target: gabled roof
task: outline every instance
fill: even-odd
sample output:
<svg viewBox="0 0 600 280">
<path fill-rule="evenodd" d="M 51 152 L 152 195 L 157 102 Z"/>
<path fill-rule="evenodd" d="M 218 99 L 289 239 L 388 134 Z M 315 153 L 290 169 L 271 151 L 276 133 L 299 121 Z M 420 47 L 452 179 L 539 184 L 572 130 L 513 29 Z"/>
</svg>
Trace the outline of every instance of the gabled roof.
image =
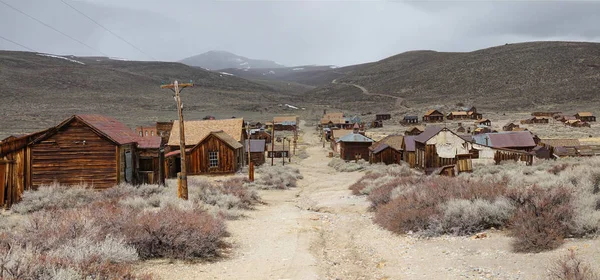
<svg viewBox="0 0 600 280">
<path fill-rule="evenodd" d="M 579 112 L 577 115 L 581 117 L 591 117 L 594 115 L 590 112 Z"/>
<path fill-rule="evenodd" d="M 235 119 L 211 120 L 201 120 L 185 121 L 184 125 L 185 131 L 185 139 L 186 145 L 195 145 L 205 138 L 209 134 L 212 132 L 221 130 L 229 135 L 238 142 L 241 142 L 243 123 L 244 122 L 242 118 L 237 118 Z M 179 146 L 179 135 L 180 131 L 179 122 L 174 122 L 169 139 L 168 146 Z"/>
<path fill-rule="evenodd" d="M 377 154 L 390 147 L 386 144 L 382 143 L 382 144 L 375 146 L 375 148 L 372 146 L 368 148 L 373 152 L 371 153 Z"/>
<path fill-rule="evenodd" d="M 452 112 L 448 115 L 459 116 L 464 116 L 468 115 L 466 111 L 455 111 L 453 112 Z"/>
<path fill-rule="evenodd" d="M 350 133 L 338 139 L 336 142 L 350 142 L 354 143 L 358 142 L 365 143 L 370 143 L 374 142 L 374 140 L 360 134 L 356 133 Z"/>
<path fill-rule="evenodd" d="M 428 116 L 433 114 L 436 113 L 439 115 L 442 115 L 443 117 L 443 114 L 437 110 L 433 109 L 432 110 L 428 110 L 425 114 L 425 116 Z"/>
<path fill-rule="evenodd" d="M 192 150 L 194 149 L 203 143 L 208 137 L 212 135 L 218 138 L 229 146 L 234 149 L 238 149 L 243 148 L 243 145 L 228 134 L 221 130 L 219 131 L 215 131 L 211 132 L 208 134 L 192 148 Z"/>
<path fill-rule="evenodd" d="M 415 152 L 416 148 L 415 144 L 415 140 L 416 136 L 405 136 L 403 141 L 404 141 L 405 152 Z"/>
<path fill-rule="evenodd" d="M 505 148 L 528 147 L 532 147 L 536 146 L 534 141 L 533 136 L 530 132 L 526 131 L 520 132 L 512 132 L 490 133 L 486 134 L 489 140 L 489 146 L 494 147 Z"/>
<path fill-rule="evenodd" d="M 326 113 L 321 119 L 321 124 L 327 124 L 330 122 L 334 124 L 341 124 L 345 123 L 344 113 Z"/>
<path fill-rule="evenodd" d="M 266 141 L 263 139 L 250 139 L 250 151 L 251 153 L 258 152 L 264 152 L 265 150 L 265 145 Z M 248 150 L 248 140 L 244 141 L 244 143 L 246 150 L 247 152 Z"/>
<path fill-rule="evenodd" d="M 108 116 L 88 114 L 89 115 L 74 115 L 49 130 L 41 136 L 33 141 L 34 143 L 47 138 L 54 134 L 60 129 L 75 120 L 81 121 L 87 125 L 96 133 L 106 138 L 115 144 L 120 145 L 139 142 L 138 141 L 140 137 L 132 130 L 124 124 L 113 118 Z"/>
<path fill-rule="evenodd" d="M 427 126 L 424 131 L 415 138 L 416 143 L 417 142 L 424 143 L 426 142 L 441 131 L 445 129 L 445 128 L 437 126 Z"/>
<path fill-rule="evenodd" d="M 425 130 L 425 127 L 421 126 L 413 126 L 406 130 L 407 131 L 411 131 L 417 129 L 415 130 L 421 131 L 421 132 Z"/>
<path fill-rule="evenodd" d="M 343 129 L 334 129 L 336 130 L 331 130 L 332 134 L 332 136 L 335 140 L 335 138 L 340 138 L 345 136 L 354 132 L 354 130 L 350 129 L 351 130 Z"/>
<path fill-rule="evenodd" d="M 476 123 L 477 123 L 492 122 L 488 119 L 480 119 L 482 120 L 477 120 Z"/>
<path fill-rule="evenodd" d="M 273 118 L 273 122 L 276 124 L 285 125 L 296 125 L 298 120 L 298 117 L 296 116 L 277 116 Z"/>
<path fill-rule="evenodd" d="M 402 145 L 404 140 L 404 136 L 400 135 L 389 135 L 374 143 L 370 148 L 374 153 L 379 153 L 375 151 L 379 148 L 379 147 L 384 145 L 387 147 L 391 147 L 391 148 L 399 151 L 402 150 Z M 384 147 L 382 150 L 385 149 Z"/>
</svg>

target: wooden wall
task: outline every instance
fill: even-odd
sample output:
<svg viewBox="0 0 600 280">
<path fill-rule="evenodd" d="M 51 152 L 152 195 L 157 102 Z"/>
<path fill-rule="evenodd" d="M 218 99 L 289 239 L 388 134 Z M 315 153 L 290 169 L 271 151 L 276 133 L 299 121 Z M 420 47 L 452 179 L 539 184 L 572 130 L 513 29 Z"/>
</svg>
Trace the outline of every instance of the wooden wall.
<svg viewBox="0 0 600 280">
<path fill-rule="evenodd" d="M 355 154 L 360 154 L 363 160 L 369 160 L 369 147 L 373 144 L 369 142 L 364 143 L 360 142 L 359 143 L 349 142 L 340 142 L 340 158 L 344 160 L 355 160 Z"/>
<path fill-rule="evenodd" d="M 410 168 L 415 168 L 416 166 L 416 153 L 414 152 L 403 152 L 402 158 L 404 159 L 402 160 L 409 164 Z"/>
<path fill-rule="evenodd" d="M 235 173 L 238 169 L 238 157 L 241 157 L 242 149 L 233 150 L 233 149 L 217 137 L 213 135 L 209 135 L 206 139 L 191 151 L 189 156 L 188 169 L 189 175 L 197 175 L 209 173 L 219 174 L 228 173 Z M 209 168 L 209 151 L 218 151 L 218 167 L 214 168 Z"/>
<path fill-rule="evenodd" d="M 256 165 L 254 166 L 259 166 L 265 163 L 265 153 L 263 152 L 251 152 L 250 155 L 251 161 Z M 247 154 L 246 157 L 247 159 Z"/>
<path fill-rule="evenodd" d="M 371 157 L 370 162 L 373 163 L 383 163 L 387 165 L 392 164 L 399 164 L 402 158 L 402 153 L 392 148 L 389 147 L 376 154 L 372 154 Z"/>
<path fill-rule="evenodd" d="M 85 183 L 92 185 L 96 188 L 108 188 L 118 184 L 118 146 L 110 141 L 101 137 L 84 124 L 75 120 L 48 138 L 31 146 L 31 184 L 36 187 L 45 184 L 50 184 L 55 181 L 65 185 L 75 185 Z"/>
</svg>

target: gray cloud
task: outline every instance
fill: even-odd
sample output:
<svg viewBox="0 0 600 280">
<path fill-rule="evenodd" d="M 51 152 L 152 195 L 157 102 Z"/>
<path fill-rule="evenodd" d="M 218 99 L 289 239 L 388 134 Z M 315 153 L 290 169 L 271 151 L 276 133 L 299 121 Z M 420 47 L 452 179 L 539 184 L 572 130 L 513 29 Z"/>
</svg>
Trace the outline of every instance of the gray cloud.
<svg viewBox="0 0 600 280">
<path fill-rule="evenodd" d="M 253 58 L 270 59 L 288 65 L 313 64 L 328 64 L 345 65 L 373 61 L 402 52 L 417 49 L 429 49 L 441 51 L 468 51 L 511 42 L 541 40 L 575 40 L 600 41 L 600 2 L 485 2 L 371 1 L 367 2 L 293 1 L 204 1 L 182 0 L 167 1 L 151 0 L 88 0 L 68 2 L 159 60 L 174 61 L 210 50 L 225 50 Z M 114 37 L 57 0 L 3 0 L 68 34 L 111 56 L 145 60 L 151 59 Z M 41 52 L 82 55 L 98 55 L 98 53 L 76 43 L 18 14 L 0 3 L 0 34 Z M 0 40 L 0 49 L 22 49 L 13 44 Z"/>
</svg>

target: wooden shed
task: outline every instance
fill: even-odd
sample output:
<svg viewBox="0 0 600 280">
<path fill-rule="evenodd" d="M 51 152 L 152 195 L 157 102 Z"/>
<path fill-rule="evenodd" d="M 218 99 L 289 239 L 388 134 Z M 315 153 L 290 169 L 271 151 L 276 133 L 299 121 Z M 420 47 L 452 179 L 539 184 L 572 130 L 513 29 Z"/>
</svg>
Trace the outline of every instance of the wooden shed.
<svg viewBox="0 0 600 280">
<path fill-rule="evenodd" d="M 404 136 L 403 142 L 401 148 L 402 152 L 403 150 L 402 159 L 403 161 L 409 164 L 410 168 L 415 168 L 416 166 L 416 156 L 415 141 L 415 137 L 417 136 Z"/>
<path fill-rule="evenodd" d="M 265 142 L 265 144 L 267 144 L 271 143 L 272 134 L 267 131 L 260 129 L 261 130 L 257 130 L 252 133 L 251 134 L 249 138 L 251 139 L 258 140 L 264 140 Z"/>
<path fill-rule="evenodd" d="M 360 159 L 369 160 L 369 147 L 375 141 L 365 136 L 354 132 L 344 136 L 340 138 L 336 141 L 339 145 L 340 158 L 347 161 L 352 160 L 356 160 Z"/>
<path fill-rule="evenodd" d="M 588 122 L 582 121 L 578 119 L 574 119 L 576 120 L 568 120 L 564 122 L 566 126 L 577 127 L 591 127 L 591 126 Z"/>
<path fill-rule="evenodd" d="M 428 110 L 423 117 L 423 122 L 443 122 L 444 118 L 444 115 L 440 112 L 437 110 Z"/>
<path fill-rule="evenodd" d="M 520 128 L 519 124 L 517 124 L 510 122 L 512 123 L 508 123 L 502 127 L 503 131 L 512 131 L 516 128 Z"/>
<path fill-rule="evenodd" d="M 248 156 L 248 149 L 250 153 L 250 159 L 245 160 L 247 161 L 245 162 L 253 162 L 255 166 L 259 166 L 265 163 L 265 156 L 266 144 L 265 140 L 259 139 L 249 139 L 244 142 L 246 147 L 246 152 L 245 157 L 247 158 Z M 250 146 L 248 148 L 248 142 L 250 142 Z"/>
<path fill-rule="evenodd" d="M 426 130 L 415 138 L 416 160 L 416 166 L 424 170 L 428 173 L 434 169 L 449 165 L 456 165 L 458 168 L 457 172 L 472 172 L 472 167 L 471 160 L 469 151 L 470 147 L 468 143 L 464 139 L 447 128 L 437 127 L 427 127 Z"/>
<path fill-rule="evenodd" d="M 414 115 L 406 115 L 408 116 L 404 116 L 402 124 L 415 124 L 419 122 L 419 120 L 418 116 Z"/>
<path fill-rule="evenodd" d="M 449 120 L 453 120 L 457 119 L 460 120 L 465 119 L 469 119 L 470 117 L 466 111 L 455 111 L 449 113 L 446 118 Z"/>
<path fill-rule="evenodd" d="M 482 119 L 483 117 L 483 115 L 477 111 L 476 107 L 472 106 L 474 107 L 471 107 L 466 110 L 468 115 L 470 119 Z"/>
<path fill-rule="evenodd" d="M 402 159 L 402 147 L 404 136 L 400 135 L 389 135 L 378 141 L 373 144 L 369 149 L 369 162 L 372 163 L 396 164 L 399 164 Z"/>
<path fill-rule="evenodd" d="M 266 145 L 267 151 L 267 157 L 270 158 L 289 158 L 289 146 L 287 145 L 284 147 L 282 143 L 275 143 L 275 145 Z M 287 144 L 289 143 L 284 143 Z"/>
<path fill-rule="evenodd" d="M 99 115 L 74 115 L 33 140 L 29 146 L 30 168 L 26 175 L 34 188 L 35 187 L 55 182 L 65 185 L 75 185 L 86 184 L 95 188 L 109 188 L 121 183 L 137 183 L 137 144 L 138 138 L 134 131 L 113 118 Z"/>
<path fill-rule="evenodd" d="M 410 128 L 405 131 L 405 135 L 413 135 L 415 136 L 420 134 L 426 129 L 423 127 L 419 126 L 415 126 Z"/>
<path fill-rule="evenodd" d="M 164 183 L 165 171 L 161 168 L 164 157 L 164 149 L 161 156 L 162 138 L 158 136 L 153 137 L 141 137 L 138 141 L 138 158 L 139 162 L 138 167 L 138 174 L 139 184 L 153 184 Z"/>
<path fill-rule="evenodd" d="M 575 117 L 578 119 L 585 122 L 594 122 L 596 121 L 596 117 L 590 112 L 580 112 L 575 115 Z"/>
<path fill-rule="evenodd" d="M 273 118 L 273 123 L 275 131 L 291 131 L 295 130 L 299 122 L 299 117 L 297 116 L 277 116 Z"/>
<path fill-rule="evenodd" d="M 482 119 L 475 121 L 475 125 L 482 125 L 490 127 L 492 125 L 490 120 L 488 119 Z"/>
<path fill-rule="evenodd" d="M 221 130 L 210 132 L 186 153 L 188 161 L 187 166 L 188 175 L 226 174 L 234 173 L 240 169 L 243 155 L 243 145 L 241 144 L 228 134 Z M 175 162 L 179 162 L 180 155 L 179 151 L 174 151 L 165 156 L 175 159 Z M 177 168 L 177 163 L 173 171 L 173 167 L 169 172 L 170 177 L 174 177 L 177 173 L 181 171 L 181 167 Z"/>
<path fill-rule="evenodd" d="M 391 114 L 387 113 L 378 113 L 380 114 L 376 114 L 376 120 L 382 120 L 380 121 L 387 120 L 391 119 Z"/>
<path fill-rule="evenodd" d="M 540 117 L 536 116 L 529 119 L 523 120 L 522 119 L 521 124 L 547 124 L 549 123 L 549 119 L 545 117 Z"/>
</svg>

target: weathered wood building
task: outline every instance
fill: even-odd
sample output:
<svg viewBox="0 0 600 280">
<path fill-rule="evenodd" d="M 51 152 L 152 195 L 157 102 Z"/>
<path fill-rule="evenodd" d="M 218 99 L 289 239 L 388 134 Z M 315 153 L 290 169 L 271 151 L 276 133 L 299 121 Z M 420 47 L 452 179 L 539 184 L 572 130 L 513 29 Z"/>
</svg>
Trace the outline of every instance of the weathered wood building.
<svg viewBox="0 0 600 280">
<path fill-rule="evenodd" d="M 451 112 L 445 117 L 449 120 L 460 120 L 469 119 L 471 118 L 466 111 L 453 111 L 455 112 Z"/>
<path fill-rule="evenodd" d="M 403 141 L 401 148 L 402 152 L 403 152 L 402 156 L 402 160 L 407 163 L 410 167 L 411 168 L 415 168 L 416 166 L 416 158 L 415 137 L 417 136 L 412 135 L 410 136 L 404 136 Z"/>
<path fill-rule="evenodd" d="M 246 162 L 250 162 L 254 163 L 255 166 L 259 166 L 265 163 L 265 156 L 266 144 L 265 140 L 259 139 L 249 139 L 244 142 L 246 147 L 246 152 L 245 156 L 246 158 Z M 250 153 L 250 159 L 248 159 L 248 150 Z"/>
<path fill-rule="evenodd" d="M 256 129 L 258 130 L 251 131 L 250 139 L 259 140 L 264 140 L 265 142 L 265 144 L 267 144 L 271 143 L 272 136 L 270 132 L 260 129 Z"/>
<path fill-rule="evenodd" d="M 527 131 L 519 131 L 517 132 L 510 132 L 490 133 L 486 133 L 473 136 L 474 142 L 478 144 L 495 148 L 500 148 L 514 150 L 525 151 L 530 152 L 536 145 L 533 134 Z"/>
<path fill-rule="evenodd" d="M 458 135 L 446 128 L 438 127 L 427 127 L 424 132 L 415 138 L 416 160 L 416 166 L 427 173 L 431 173 L 436 169 L 445 166 L 452 165 L 456 165 L 459 173 L 472 171 L 472 165 L 469 150 L 470 146 L 468 142 Z"/>
<path fill-rule="evenodd" d="M 141 137 L 139 138 L 137 147 L 139 164 L 138 165 L 138 184 L 155 184 L 164 183 L 165 176 L 165 172 L 161 163 L 164 161 L 164 150 L 161 151 L 162 138 L 158 136 L 152 137 Z"/>
<path fill-rule="evenodd" d="M 273 123 L 275 131 L 291 131 L 296 130 L 296 128 L 299 123 L 299 117 L 297 116 L 277 116 L 273 118 Z"/>
<path fill-rule="evenodd" d="M 590 112 L 580 112 L 575 115 L 575 117 L 578 119 L 585 122 L 594 122 L 596 121 L 596 117 Z"/>
<path fill-rule="evenodd" d="M 406 125 L 411 124 L 416 124 L 420 121 L 419 120 L 418 116 L 414 115 L 406 115 L 408 116 L 404 116 L 403 121 L 402 123 Z"/>
<path fill-rule="evenodd" d="M 503 126 L 502 130 L 505 131 L 512 131 L 516 129 L 516 128 L 520 128 L 519 124 L 517 124 L 510 122 L 512 123 L 507 123 L 507 124 Z"/>
<path fill-rule="evenodd" d="M 444 118 L 444 117 L 443 113 L 442 113 L 437 110 L 430 110 L 426 112 L 422 119 L 424 123 L 425 122 L 443 122 Z"/>
<path fill-rule="evenodd" d="M 387 120 L 391 119 L 391 114 L 387 113 L 378 113 L 380 114 L 376 114 L 376 120 L 381 120 L 379 121 Z"/>
<path fill-rule="evenodd" d="M 340 158 L 347 161 L 352 160 L 356 160 L 360 159 L 369 160 L 369 148 L 374 141 L 367 137 L 358 133 L 353 132 L 344 136 L 340 138 L 336 141 L 339 145 L 339 150 Z"/>
<path fill-rule="evenodd" d="M 399 164 L 402 159 L 402 147 L 404 136 L 400 135 L 390 135 L 374 143 L 373 145 L 369 147 L 369 163 L 383 163 L 387 165 L 392 164 Z"/>
<path fill-rule="evenodd" d="M 121 183 L 129 183 L 136 184 L 138 171 L 137 160 L 137 146 L 138 136 L 126 126 L 113 118 L 99 115 L 74 115 L 57 126 L 50 129 L 32 141 L 29 145 L 30 168 L 26 174 L 31 185 L 35 187 L 56 182 L 65 185 L 77 185 L 84 184 L 97 188 L 108 188 Z"/>
<path fill-rule="evenodd" d="M 546 117 L 542 117 L 536 116 L 529 119 L 523 120 L 522 119 L 521 124 L 547 124 L 549 123 L 549 119 Z"/>
<path fill-rule="evenodd" d="M 482 125 L 490 127 L 492 124 L 490 120 L 488 119 L 482 119 L 475 121 L 475 123 L 476 127 L 478 125 Z"/>
<path fill-rule="evenodd" d="M 412 135 L 415 136 L 420 134 L 426 129 L 423 127 L 419 126 L 415 126 L 406 130 L 405 133 L 406 136 Z"/>
</svg>

